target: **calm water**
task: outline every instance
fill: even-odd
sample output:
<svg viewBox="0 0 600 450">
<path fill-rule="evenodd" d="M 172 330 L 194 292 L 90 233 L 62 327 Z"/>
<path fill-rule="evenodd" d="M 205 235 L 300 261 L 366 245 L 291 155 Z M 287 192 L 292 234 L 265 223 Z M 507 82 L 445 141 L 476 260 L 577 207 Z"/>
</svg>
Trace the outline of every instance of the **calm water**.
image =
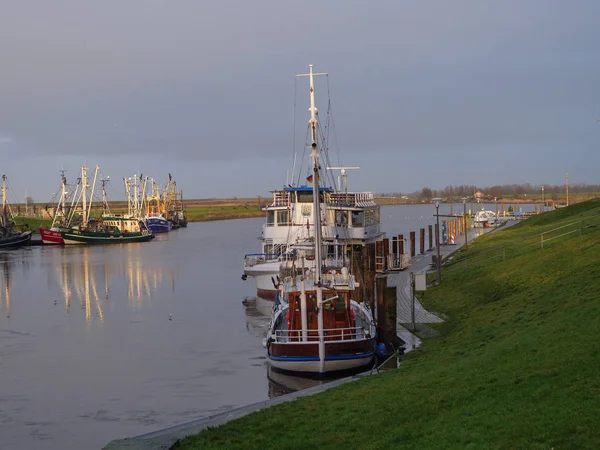
<svg viewBox="0 0 600 450">
<path fill-rule="evenodd" d="M 313 385 L 311 381 L 269 373 L 261 343 L 269 319 L 252 307 L 244 307 L 240 301 L 255 294 L 253 282 L 241 280 L 244 254 L 258 251 L 261 219 L 201 223 L 161 236 L 149 243 L 94 247 L 36 247 L 0 252 L 0 449 L 99 449 L 113 439 L 144 433 Z M 430 205 L 384 207 L 382 211 L 383 230 L 392 234 L 407 233 L 434 223 L 434 207 Z M 449 213 L 448 205 L 441 205 L 440 214 Z M 454 207 L 455 212 L 463 209 L 461 204 Z"/>
</svg>

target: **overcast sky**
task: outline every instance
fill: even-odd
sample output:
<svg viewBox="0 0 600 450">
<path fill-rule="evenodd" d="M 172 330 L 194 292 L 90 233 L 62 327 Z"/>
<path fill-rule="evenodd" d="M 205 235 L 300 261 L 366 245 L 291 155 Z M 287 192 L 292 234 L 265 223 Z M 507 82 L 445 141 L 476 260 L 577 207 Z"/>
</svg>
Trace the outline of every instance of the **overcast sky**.
<svg viewBox="0 0 600 450">
<path fill-rule="evenodd" d="M 0 0 L 0 170 L 9 177 L 13 200 L 22 200 L 26 190 L 38 202 L 48 201 L 60 184 L 58 169 L 64 168 L 72 180 L 82 164 L 99 166 L 113 180 L 109 195 L 123 198 L 122 177 L 142 172 L 164 183 L 170 171 L 187 198 L 263 196 L 284 184 L 292 163 L 295 110 L 297 147 L 302 149 L 308 117 L 308 87 L 306 78 L 296 80 L 297 98 L 294 109 L 294 74 L 308 71 L 308 64 L 329 75 L 329 88 L 341 161 L 332 162 L 362 167 L 349 175 L 349 189 L 398 193 L 457 184 L 564 183 L 566 171 L 571 182 L 600 183 L 600 26 L 600 3 L 593 0 L 414 1 L 156 0 L 13 0 Z M 315 91 L 323 120 L 327 109 L 327 81 L 320 78 Z"/>
</svg>

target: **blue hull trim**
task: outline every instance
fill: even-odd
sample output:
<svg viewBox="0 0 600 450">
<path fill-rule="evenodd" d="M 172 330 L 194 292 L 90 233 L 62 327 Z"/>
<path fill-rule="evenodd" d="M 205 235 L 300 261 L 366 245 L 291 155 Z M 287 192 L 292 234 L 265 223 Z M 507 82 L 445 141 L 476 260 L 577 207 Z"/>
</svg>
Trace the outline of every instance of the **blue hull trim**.
<svg viewBox="0 0 600 450">
<path fill-rule="evenodd" d="M 325 361 L 345 360 L 360 359 L 373 356 L 375 354 L 375 350 L 364 353 L 351 355 L 327 356 L 325 357 Z M 279 357 L 273 356 L 267 353 L 267 357 L 272 360 L 277 361 L 301 362 L 314 361 L 319 361 L 319 356 L 313 357 Z"/>
</svg>

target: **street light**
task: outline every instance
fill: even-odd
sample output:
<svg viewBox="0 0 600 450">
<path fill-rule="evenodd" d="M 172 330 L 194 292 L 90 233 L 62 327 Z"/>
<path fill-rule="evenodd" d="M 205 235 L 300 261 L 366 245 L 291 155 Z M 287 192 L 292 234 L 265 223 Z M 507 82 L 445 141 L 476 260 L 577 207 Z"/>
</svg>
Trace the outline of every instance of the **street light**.
<svg viewBox="0 0 600 450">
<path fill-rule="evenodd" d="M 545 208 L 544 195 L 544 185 L 541 186 L 542 196 L 542 212 L 545 212 Z"/>
<path fill-rule="evenodd" d="M 462 197 L 464 214 L 463 213 L 464 219 L 464 225 L 465 245 L 465 250 L 468 250 L 468 246 L 467 235 L 468 235 L 467 230 L 467 224 L 466 205 L 467 197 Z"/>
<path fill-rule="evenodd" d="M 497 197 L 494 197 L 495 205 L 495 226 L 497 226 L 498 218 L 498 210 L 497 201 Z"/>
<path fill-rule="evenodd" d="M 441 268 L 440 245 L 440 238 L 439 234 L 440 230 L 439 223 L 439 206 L 441 198 L 434 198 L 435 205 L 436 209 L 437 224 L 436 233 L 436 238 L 437 260 L 437 280 L 438 284 L 441 283 Z"/>
</svg>

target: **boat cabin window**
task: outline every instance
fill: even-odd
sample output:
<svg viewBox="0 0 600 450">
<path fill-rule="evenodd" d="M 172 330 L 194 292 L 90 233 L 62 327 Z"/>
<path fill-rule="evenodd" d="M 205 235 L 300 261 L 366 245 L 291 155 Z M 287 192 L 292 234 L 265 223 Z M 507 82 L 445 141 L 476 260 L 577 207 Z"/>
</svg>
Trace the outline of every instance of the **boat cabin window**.
<svg viewBox="0 0 600 450">
<path fill-rule="evenodd" d="M 281 211 L 277 211 L 277 224 L 280 226 L 285 226 L 289 225 L 289 211 L 287 210 L 279 210 Z"/>
<path fill-rule="evenodd" d="M 313 201 L 313 195 L 312 191 L 307 191 L 309 192 L 297 192 L 297 202 L 302 203 L 312 203 Z M 320 192 L 320 203 L 325 203 L 324 192 Z"/>
<path fill-rule="evenodd" d="M 275 212 L 270 210 L 271 211 L 267 211 L 267 224 L 274 224 L 275 222 Z"/>
<path fill-rule="evenodd" d="M 352 226 L 355 227 L 363 227 L 364 225 L 364 212 L 362 211 L 353 211 L 351 212 L 352 220 Z"/>
<path fill-rule="evenodd" d="M 365 219 L 364 217 L 365 223 L 365 227 L 371 226 L 376 224 L 376 217 L 375 210 L 370 209 L 365 211 Z"/>
<path fill-rule="evenodd" d="M 336 211 L 335 214 L 335 224 L 338 225 L 343 226 L 347 226 L 348 222 L 348 212 L 346 211 Z"/>
</svg>

